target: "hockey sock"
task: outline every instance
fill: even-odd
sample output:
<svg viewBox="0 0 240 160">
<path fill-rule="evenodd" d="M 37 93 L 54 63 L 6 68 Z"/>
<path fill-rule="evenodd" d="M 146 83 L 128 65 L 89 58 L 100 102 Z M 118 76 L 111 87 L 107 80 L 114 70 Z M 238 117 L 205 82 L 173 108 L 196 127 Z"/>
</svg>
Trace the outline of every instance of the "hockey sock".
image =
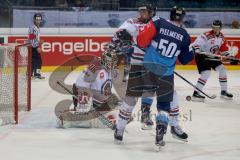
<svg viewBox="0 0 240 160">
<path fill-rule="evenodd" d="M 129 105 L 124 101 L 119 111 L 119 113 L 117 125 L 117 129 L 122 130 L 124 130 L 127 124 L 131 119 L 131 115 L 134 108 L 134 106 L 131 106 Z"/>
<path fill-rule="evenodd" d="M 219 73 L 219 81 L 221 88 L 222 91 L 227 91 L 227 75 L 225 67 L 222 65 L 218 65 L 220 66 L 216 67 L 216 69 Z"/>
<path fill-rule="evenodd" d="M 169 121 L 169 125 L 172 126 L 177 126 L 178 124 L 179 109 L 179 105 L 177 104 L 179 104 L 179 100 L 178 95 L 175 89 L 174 92 L 172 103 L 171 101 L 170 106 Z"/>
<path fill-rule="evenodd" d="M 210 76 L 210 70 L 205 71 L 201 72 L 200 77 L 197 82 L 196 87 L 197 88 L 200 90 L 202 90 L 205 85 L 207 81 Z M 196 89 L 194 90 L 198 92 L 198 90 Z"/>
</svg>

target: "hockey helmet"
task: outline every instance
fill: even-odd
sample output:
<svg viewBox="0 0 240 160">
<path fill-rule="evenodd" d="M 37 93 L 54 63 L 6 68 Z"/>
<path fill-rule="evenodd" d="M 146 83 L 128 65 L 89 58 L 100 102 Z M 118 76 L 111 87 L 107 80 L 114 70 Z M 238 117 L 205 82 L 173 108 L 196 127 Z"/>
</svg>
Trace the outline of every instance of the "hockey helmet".
<svg viewBox="0 0 240 160">
<path fill-rule="evenodd" d="M 155 5 L 148 3 L 141 5 L 138 9 L 138 11 L 143 10 L 148 10 L 149 13 L 151 18 L 155 16 L 156 14 L 157 7 Z"/>
<path fill-rule="evenodd" d="M 214 20 L 211 26 L 214 27 L 222 28 L 222 24 L 221 20 Z"/>
<path fill-rule="evenodd" d="M 173 21 L 182 21 L 185 16 L 186 13 L 184 8 L 175 6 L 171 9 L 170 14 L 170 20 Z"/>
</svg>

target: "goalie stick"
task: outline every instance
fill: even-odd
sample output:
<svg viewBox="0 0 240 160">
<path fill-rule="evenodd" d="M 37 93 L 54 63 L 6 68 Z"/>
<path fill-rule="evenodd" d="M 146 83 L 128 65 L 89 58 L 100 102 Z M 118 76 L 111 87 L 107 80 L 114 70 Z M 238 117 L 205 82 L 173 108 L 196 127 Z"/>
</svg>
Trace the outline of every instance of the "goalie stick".
<svg viewBox="0 0 240 160">
<path fill-rule="evenodd" d="M 185 78 L 181 75 L 178 73 L 174 71 L 174 74 L 178 76 L 180 78 L 186 82 L 194 88 L 200 92 L 207 97 L 211 99 L 215 99 L 216 97 L 216 95 L 209 95 L 204 92 L 198 88 Z"/>
<path fill-rule="evenodd" d="M 93 113 L 97 118 L 98 116 L 98 118 L 102 123 L 108 127 L 113 130 L 115 130 L 116 126 L 115 124 L 114 124 L 110 121 L 98 111 L 94 108 L 93 109 L 92 115 Z M 71 91 L 62 84 L 61 82 L 57 81 L 57 84 L 63 88 L 63 89 L 76 98 L 78 98 L 71 92 L 73 91 Z M 60 118 L 59 116 L 60 120 L 62 120 L 61 117 Z M 65 112 L 67 111 L 62 111 Z"/>
</svg>

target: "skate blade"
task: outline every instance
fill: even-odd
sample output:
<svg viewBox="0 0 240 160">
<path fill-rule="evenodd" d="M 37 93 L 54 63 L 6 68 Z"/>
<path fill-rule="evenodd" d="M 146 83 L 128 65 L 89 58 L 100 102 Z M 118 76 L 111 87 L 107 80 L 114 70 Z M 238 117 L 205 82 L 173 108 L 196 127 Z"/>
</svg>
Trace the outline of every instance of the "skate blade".
<svg viewBox="0 0 240 160">
<path fill-rule="evenodd" d="M 182 139 L 177 136 L 173 134 L 172 135 L 173 138 L 184 142 L 188 142 L 188 139 Z"/>
<path fill-rule="evenodd" d="M 202 99 L 193 97 L 192 96 L 191 101 L 198 102 L 204 102 L 204 99 Z"/>
<path fill-rule="evenodd" d="M 37 78 L 33 77 L 30 79 L 34 82 L 39 82 L 47 80 L 44 78 Z"/>
<path fill-rule="evenodd" d="M 153 125 L 150 125 L 142 124 L 141 129 L 144 130 L 152 130 L 153 129 Z"/>
<path fill-rule="evenodd" d="M 161 150 L 165 145 L 165 141 L 162 141 L 162 142 L 155 144 L 155 151 L 157 152 L 161 151 Z"/>
<path fill-rule="evenodd" d="M 120 140 L 114 139 L 114 144 L 119 145 L 123 144 L 122 143 L 122 141 Z"/>
<path fill-rule="evenodd" d="M 233 98 L 231 97 L 220 96 L 221 99 L 228 100 L 233 100 Z"/>
</svg>

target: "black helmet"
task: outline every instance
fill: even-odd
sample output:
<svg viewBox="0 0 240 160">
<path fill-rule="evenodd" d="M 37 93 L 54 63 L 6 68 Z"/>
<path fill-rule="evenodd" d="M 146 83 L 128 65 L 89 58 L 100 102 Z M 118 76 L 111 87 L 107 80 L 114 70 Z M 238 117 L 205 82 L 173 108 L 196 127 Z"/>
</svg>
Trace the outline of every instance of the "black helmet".
<svg viewBox="0 0 240 160">
<path fill-rule="evenodd" d="M 217 27 L 222 28 L 222 24 L 221 20 L 214 20 L 212 24 L 212 27 Z"/>
<path fill-rule="evenodd" d="M 154 17 L 156 14 L 157 7 L 156 6 L 152 4 L 146 4 L 148 3 L 142 5 L 138 8 L 139 12 L 141 10 L 148 10 L 150 14 L 150 17 Z"/>
<path fill-rule="evenodd" d="M 42 19 L 42 15 L 39 13 L 35 13 L 33 17 L 33 20 L 36 20 L 38 16 L 39 17 Z"/>
<path fill-rule="evenodd" d="M 175 6 L 171 9 L 170 14 L 170 20 L 173 21 L 182 21 L 186 13 L 184 8 Z"/>
</svg>

